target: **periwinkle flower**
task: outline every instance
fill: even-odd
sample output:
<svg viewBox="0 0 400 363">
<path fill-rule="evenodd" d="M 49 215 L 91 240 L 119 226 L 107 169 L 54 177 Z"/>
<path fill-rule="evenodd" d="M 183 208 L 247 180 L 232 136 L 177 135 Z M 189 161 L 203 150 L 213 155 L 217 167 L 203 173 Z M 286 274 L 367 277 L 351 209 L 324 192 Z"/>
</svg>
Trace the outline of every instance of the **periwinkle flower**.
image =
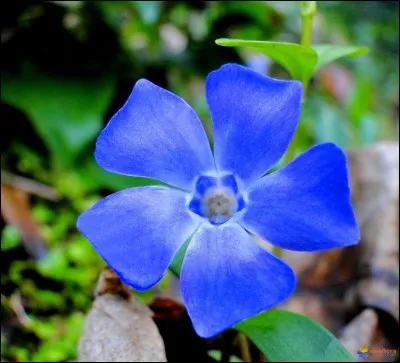
<svg viewBox="0 0 400 363">
<path fill-rule="evenodd" d="M 97 140 L 95 155 L 98 165 L 111 172 L 160 180 L 172 187 L 156 186 L 130 188 L 105 197 L 79 217 L 78 227 L 108 264 L 125 283 L 138 290 L 147 290 L 161 279 L 179 248 L 191 237 L 181 270 L 181 286 L 182 296 L 196 331 L 201 337 L 210 337 L 243 320 L 279 304 L 291 295 L 295 287 L 295 274 L 289 266 L 263 248 L 252 238 L 251 233 L 281 248 L 298 251 L 319 251 L 355 244 L 360 238 L 351 204 L 345 154 L 331 142 L 314 146 L 279 170 L 266 175 L 284 154 L 294 134 L 300 115 L 302 91 L 300 82 L 271 79 L 236 64 L 227 64 L 209 74 L 206 83 L 206 95 L 214 130 L 214 156 L 199 118 L 189 105 L 179 97 L 143 79 L 137 82 L 127 102 L 112 118 Z"/>
</svg>

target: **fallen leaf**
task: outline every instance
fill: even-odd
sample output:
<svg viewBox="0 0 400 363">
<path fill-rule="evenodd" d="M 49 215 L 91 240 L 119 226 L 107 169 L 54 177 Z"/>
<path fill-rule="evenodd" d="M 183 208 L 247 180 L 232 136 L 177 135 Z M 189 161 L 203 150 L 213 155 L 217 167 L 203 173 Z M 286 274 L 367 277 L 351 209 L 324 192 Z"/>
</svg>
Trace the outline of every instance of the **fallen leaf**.
<svg viewBox="0 0 400 363">
<path fill-rule="evenodd" d="M 354 358 L 359 360 L 357 354 L 357 350 L 359 350 L 360 346 L 363 345 L 371 346 L 374 336 L 378 327 L 378 315 L 374 310 L 370 309 L 366 309 L 350 322 L 343 331 L 340 336 L 340 340 L 346 348 L 354 357 Z"/>
<path fill-rule="evenodd" d="M 141 304 L 132 296 L 126 296 L 127 289 L 121 289 L 110 271 L 106 270 L 100 277 L 96 291 L 96 295 L 93 305 L 86 318 L 83 334 L 80 340 L 78 350 L 79 361 L 85 362 L 166 362 L 164 344 L 157 327 L 152 319 L 152 313 L 149 308 Z"/>
</svg>

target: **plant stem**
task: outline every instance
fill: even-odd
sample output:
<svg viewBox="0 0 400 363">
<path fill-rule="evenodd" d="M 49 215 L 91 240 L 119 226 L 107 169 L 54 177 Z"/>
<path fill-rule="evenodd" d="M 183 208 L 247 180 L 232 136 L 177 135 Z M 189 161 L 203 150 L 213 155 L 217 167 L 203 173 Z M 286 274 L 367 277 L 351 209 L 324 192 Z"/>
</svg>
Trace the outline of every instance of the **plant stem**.
<svg viewBox="0 0 400 363">
<path fill-rule="evenodd" d="M 301 43 L 302 46 L 311 47 L 312 43 L 312 25 L 314 16 L 316 12 L 317 5 L 317 1 L 300 1 L 300 10 L 302 22 Z M 296 143 L 295 138 L 292 142 L 285 155 L 285 163 L 290 162 L 295 156 L 295 147 Z M 309 82 L 309 80 L 302 80 L 303 88 L 303 96 L 302 103 L 305 104 Z M 274 249 L 274 254 L 279 257 L 280 253 L 278 247 L 276 251 Z"/>
<path fill-rule="evenodd" d="M 312 44 L 312 25 L 314 16 L 316 12 L 317 5 L 317 1 L 300 1 L 300 9 L 302 21 L 301 44 L 303 46 L 310 47 Z M 284 159 L 286 164 L 292 160 L 296 155 L 295 148 L 296 142 L 294 138 L 285 155 Z M 306 101 L 306 96 L 308 88 L 309 80 L 302 80 L 303 88 L 303 96 L 302 103 L 304 104 Z M 282 255 L 282 249 L 278 247 L 273 247 L 273 253 L 276 257 L 280 258 Z"/>
<path fill-rule="evenodd" d="M 302 3 L 315 3 L 315 1 L 302 1 L 300 2 L 301 10 L 301 19 L 302 23 L 301 32 L 301 45 L 303 45 L 306 47 L 310 47 L 312 42 L 312 22 L 314 17 L 316 6 L 316 4 L 311 11 L 305 11 L 303 10 L 304 6 L 302 6 Z"/>
<path fill-rule="evenodd" d="M 239 341 L 239 345 L 242 357 L 244 362 L 251 362 L 252 360 L 248 341 L 246 337 L 243 333 L 239 333 L 238 337 Z"/>
<path fill-rule="evenodd" d="M 308 47 L 312 46 L 312 28 L 313 18 L 316 12 L 316 1 L 300 1 L 300 7 L 302 22 L 301 45 Z M 309 81 L 304 79 L 303 84 L 303 104 L 306 99 L 306 95 Z"/>
</svg>

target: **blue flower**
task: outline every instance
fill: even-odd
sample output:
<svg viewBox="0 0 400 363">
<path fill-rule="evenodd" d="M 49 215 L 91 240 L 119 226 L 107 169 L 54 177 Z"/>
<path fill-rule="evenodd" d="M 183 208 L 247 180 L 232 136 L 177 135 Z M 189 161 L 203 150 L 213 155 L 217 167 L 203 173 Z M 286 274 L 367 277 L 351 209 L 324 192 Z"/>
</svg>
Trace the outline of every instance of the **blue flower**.
<svg viewBox="0 0 400 363">
<path fill-rule="evenodd" d="M 331 143 L 314 146 L 278 171 L 265 175 L 283 156 L 295 132 L 301 109 L 302 88 L 299 82 L 272 79 L 235 64 L 227 64 L 209 74 L 206 83 L 206 95 L 214 130 L 214 156 L 199 118 L 190 106 L 179 97 L 143 79 L 137 82 L 127 102 L 112 118 L 97 140 L 95 155 L 98 165 L 111 172 L 160 180 L 172 187 L 154 186 L 130 188 L 104 198 L 80 216 L 77 226 L 107 263 L 125 283 L 138 290 L 147 290 L 161 279 L 179 248 L 191 236 L 181 271 L 181 287 L 183 299 L 196 331 L 201 337 L 211 337 L 243 320 L 279 304 L 290 296 L 295 287 L 295 274 L 290 267 L 257 244 L 251 233 L 281 248 L 298 251 L 320 251 L 354 244 L 360 239 L 350 200 L 345 154 Z"/>
</svg>

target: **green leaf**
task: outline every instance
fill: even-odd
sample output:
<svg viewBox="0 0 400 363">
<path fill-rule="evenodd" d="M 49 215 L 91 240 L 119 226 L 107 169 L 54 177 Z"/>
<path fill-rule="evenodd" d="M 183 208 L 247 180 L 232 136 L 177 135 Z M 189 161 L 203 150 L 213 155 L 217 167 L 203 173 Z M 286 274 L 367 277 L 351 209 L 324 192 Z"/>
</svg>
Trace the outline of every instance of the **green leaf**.
<svg viewBox="0 0 400 363">
<path fill-rule="evenodd" d="M 25 68 L 23 72 L 16 75 L 4 74 L 1 88 L 3 101 L 20 109 L 29 117 L 38 133 L 52 154 L 54 160 L 63 167 L 69 167 L 79 154 L 95 139 L 103 125 L 103 118 L 113 96 L 115 88 L 115 80 L 111 78 L 87 78 L 83 77 L 77 78 L 69 78 L 52 76 Z M 13 120 L 6 120 L 7 123 Z"/>
<path fill-rule="evenodd" d="M 317 71 L 323 66 L 343 57 L 356 57 L 364 55 L 369 52 L 369 48 L 347 45 L 315 45 L 308 47 L 293 43 L 262 41 L 256 41 L 236 39 L 226 39 L 223 38 L 215 40 L 217 45 L 229 47 L 246 47 L 262 53 L 268 56 L 273 60 L 281 65 L 291 74 L 292 78 L 306 83 L 313 75 Z"/>
<path fill-rule="evenodd" d="M 339 341 L 325 328 L 318 323 L 311 319 L 302 315 L 291 312 L 278 310 L 270 310 L 240 323 L 235 326 L 236 329 L 248 336 L 261 351 L 269 361 L 276 362 L 354 362 L 355 360 Z"/>
<path fill-rule="evenodd" d="M 349 45 L 332 45 L 326 44 L 328 45 L 313 45 L 312 47 L 318 55 L 318 60 L 315 66 L 314 73 L 324 66 L 340 58 L 347 57 L 356 57 L 364 55 L 368 53 L 369 49 L 366 47 L 361 47 Z"/>
<path fill-rule="evenodd" d="M 180 248 L 178 251 L 169 267 L 170 271 L 177 277 L 179 277 L 184 257 L 185 254 L 190 242 L 191 238 L 188 238 Z"/>
<path fill-rule="evenodd" d="M 164 185 L 164 184 L 153 179 L 134 177 L 116 174 L 107 171 L 101 168 L 95 161 L 92 156 L 88 161 L 79 166 L 76 167 L 77 172 L 79 173 L 79 177 L 87 189 L 91 191 L 106 188 L 115 191 L 121 190 L 126 188 L 151 185 Z"/>
<path fill-rule="evenodd" d="M 236 39 L 217 39 L 215 44 L 228 47 L 237 47 L 235 46 L 246 47 L 258 51 L 268 56 L 281 65 L 291 74 L 292 78 L 303 82 L 308 81 L 311 77 L 318 58 L 317 53 L 311 48 L 293 43 L 276 42 L 266 41 L 252 41 Z"/>
</svg>

